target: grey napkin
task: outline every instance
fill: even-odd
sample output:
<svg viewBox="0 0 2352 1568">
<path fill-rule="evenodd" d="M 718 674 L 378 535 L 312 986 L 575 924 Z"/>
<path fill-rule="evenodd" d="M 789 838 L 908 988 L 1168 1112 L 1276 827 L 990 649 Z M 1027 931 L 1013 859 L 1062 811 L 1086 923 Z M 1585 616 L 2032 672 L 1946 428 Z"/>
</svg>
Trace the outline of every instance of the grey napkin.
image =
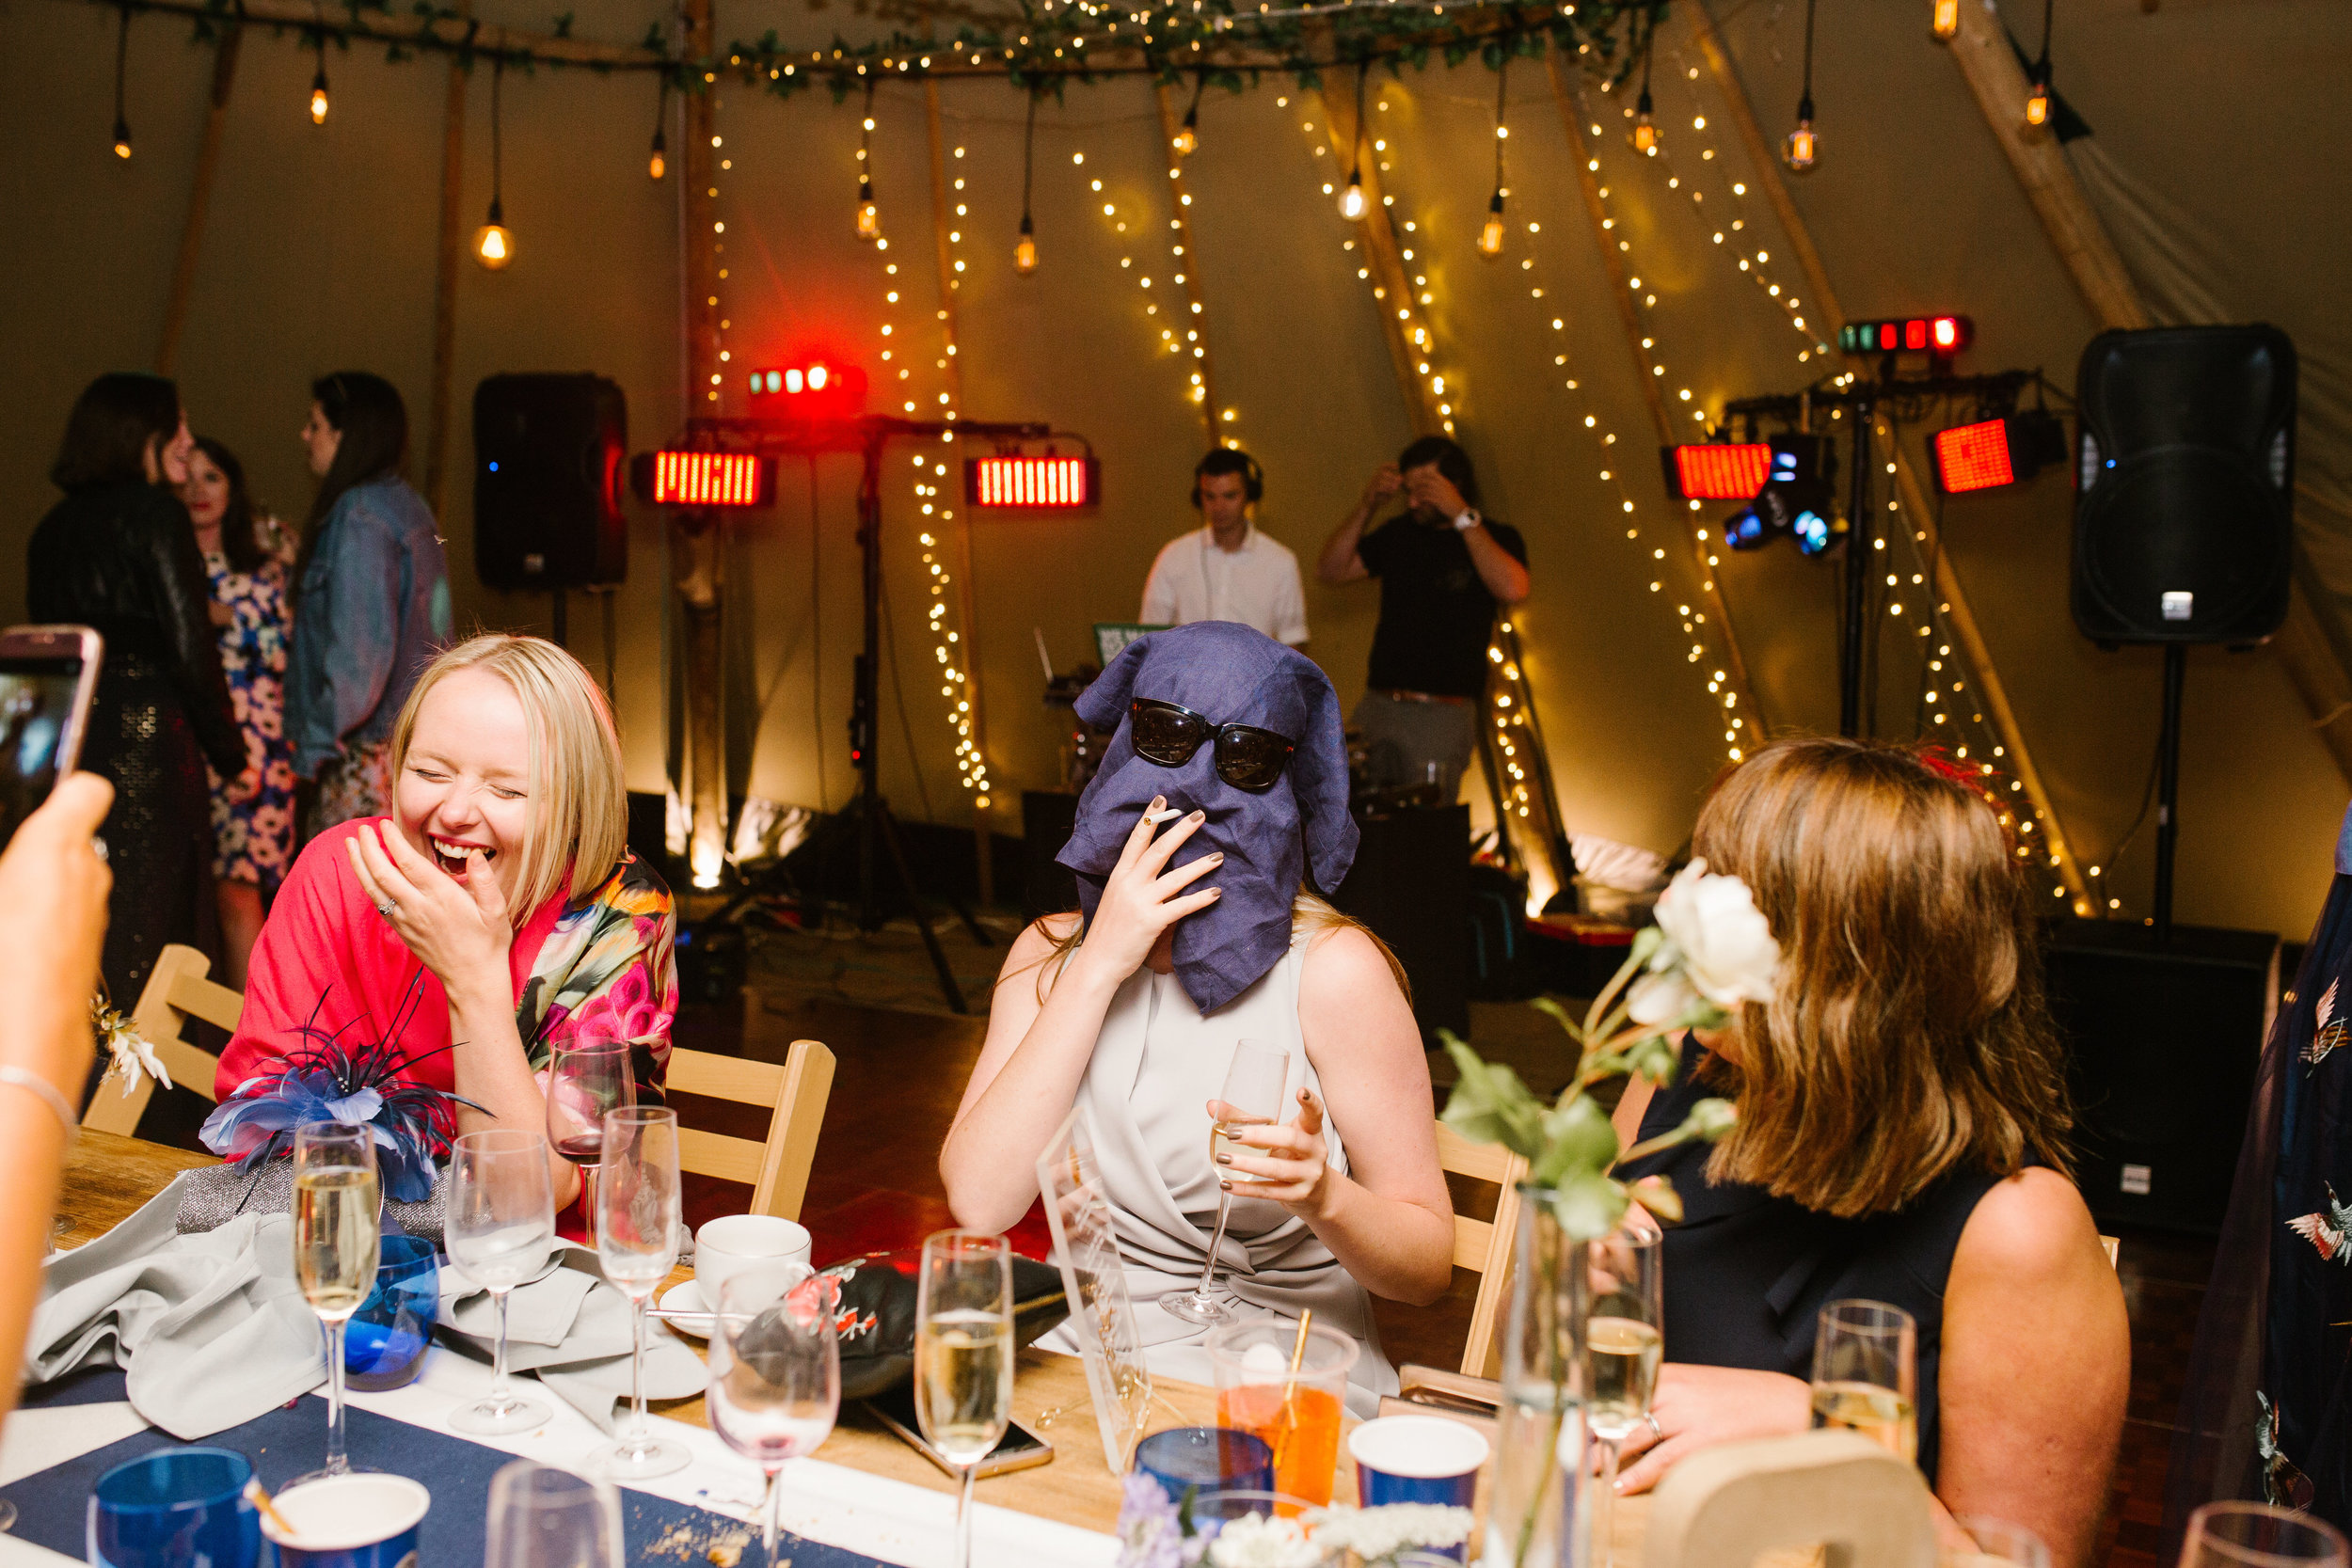
<svg viewBox="0 0 2352 1568">
<path fill-rule="evenodd" d="M 92 1243 L 56 1257 L 45 1268 L 45 1291 L 27 1338 L 26 1381 L 37 1385 L 87 1367 L 124 1368 L 128 1401 L 144 1419 L 183 1440 L 194 1440 L 244 1423 L 325 1383 L 323 1332 L 300 1292 L 292 1266 L 292 1222 L 288 1215 L 246 1213 L 201 1234 L 180 1234 L 175 1223 L 188 1176 L 183 1175 L 133 1215 Z"/>
<path fill-rule="evenodd" d="M 631 1315 L 627 1296 L 596 1275 L 595 1254 L 577 1247 L 565 1249 L 564 1266 L 509 1293 L 508 1366 L 511 1372 L 527 1370 L 609 1433 L 615 1428 L 615 1405 L 631 1395 Z M 444 1339 L 487 1361 L 493 1354 L 498 1318 L 494 1299 L 453 1264 L 441 1269 L 440 1331 Z M 702 1360 L 662 1324 L 648 1323 L 644 1388 L 649 1399 L 686 1398 L 702 1392 L 707 1380 Z"/>
</svg>

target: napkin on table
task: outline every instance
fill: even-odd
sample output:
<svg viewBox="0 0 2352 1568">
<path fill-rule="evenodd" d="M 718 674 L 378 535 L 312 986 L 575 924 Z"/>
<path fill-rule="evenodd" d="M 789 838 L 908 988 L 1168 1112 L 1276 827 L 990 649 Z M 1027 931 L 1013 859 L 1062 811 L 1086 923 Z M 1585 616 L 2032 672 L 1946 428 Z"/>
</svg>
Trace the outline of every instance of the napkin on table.
<svg viewBox="0 0 2352 1568">
<path fill-rule="evenodd" d="M 596 1275 L 594 1255 L 580 1247 L 567 1250 L 563 1268 L 509 1292 L 507 1361 L 510 1371 L 532 1370 L 542 1383 L 608 1433 L 615 1431 L 615 1405 L 631 1398 L 631 1315 L 627 1296 Z M 440 1336 L 486 1360 L 493 1354 L 498 1318 L 493 1298 L 452 1264 L 441 1270 Z M 702 1360 L 663 1324 L 648 1324 L 644 1383 L 647 1399 L 687 1398 L 703 1391 L 707 1378 Z"/>
</svg>

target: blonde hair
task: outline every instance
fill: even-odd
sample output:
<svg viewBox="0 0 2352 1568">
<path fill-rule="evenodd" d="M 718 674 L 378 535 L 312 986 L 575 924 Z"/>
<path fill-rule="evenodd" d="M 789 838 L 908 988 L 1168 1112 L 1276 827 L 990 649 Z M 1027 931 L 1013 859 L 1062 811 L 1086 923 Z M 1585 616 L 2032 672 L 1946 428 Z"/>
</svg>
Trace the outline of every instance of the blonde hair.
<svg viewBox="0 0 2352 1568">
<path fill-rule="evenodd" d="M 1344 927 L 1360 931 L 1375 945 L 1409 1007 L 1411 1004 L 1411 986 L 1406 971 L 1389 945 L 1371 928 L 1302 887 L 1295 896 L 1293 910 L 1293 933 L 1304 930 L 1314 934 L 1315 938 Z M 1081 942 L 1086 924 L 1079 911 L 1065 911 L 1074 921 L 1067 934 L 1056 939 L 1046 922 L 1056 916 L 1041 916 L 1032 924 L 1053 945 L 1049 952 L 1025 968 L 1038 969 L 1037 996 L 1041 1006 L 1058 971 Z M 1000 976 L 999 985 L 1011 978 L 1019 970 Z"/>
<path fill-rule="evenodd" d="M 1740 1121 L 1710 1156 L 1710 1178 L 1750 1183 L 1829 1214 L 1851 1218 L 1899 1210 L 1947 1174 L 1965 1169 L 2005 1178 L 2033 1159 L 2068 1171 L 2068 1100 L 2058 1044 L 2043 1001 L 2032 894 L 2019 855 L 1995 807 L 1970 784 L 1914 749 L 1810 736 L 1772 743 L 1724 776 L 1700 813 L 1692 847 L 1712 869 L 1743 879 L 1783 947 L 1783 971 L 1772 999 L 1738 1013 L 1718 1070 L 1735 1085 Z"/>
<path fill-rule="evenodd" d="M 511 913 L 518 925 L 559 890 L 576 901 L 604 882 L 626 852 L 627 805 L 625 776 L 616 728 L 606 697 L 584 667 L 556 644 L 540 638 L 482 634 L 444 651 L 422 671 L 397 721 L 390 739 L 389 765 L 394 783 L 402 776 L 421 705 L 440 680 L 459 671 L 481 670 L 495 674 L 513 690 L 525 715 L 529 747 L 526 788 L 531 806 L 529 834 L 504 881 Z"/>
</svg>

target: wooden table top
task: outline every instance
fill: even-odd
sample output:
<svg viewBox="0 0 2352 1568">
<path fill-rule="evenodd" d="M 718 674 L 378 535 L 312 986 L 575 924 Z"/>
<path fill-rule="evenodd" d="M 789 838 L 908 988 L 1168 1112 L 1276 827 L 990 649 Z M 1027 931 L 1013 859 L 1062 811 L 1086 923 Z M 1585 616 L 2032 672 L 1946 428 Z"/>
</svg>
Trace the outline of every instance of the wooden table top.
<svg viewBox="0 0 2352 1568">
<path fill-rule="evenodd" d="M 975 1495 L 981 1502 L 1104 1532 L 1114 1529 L 1120 1506 L 1120 1480 L 1106 1465 L 1081 1362 L 1073 1357 L 1029 1349 L 1018 1357 L 1013 1418 L 1055 1446 L 1056 1456 L 1050 1464 L 979 1481 Z M 59 1207 L 59 1245 L 77 1245 L 93 1239 L 127 1217 L 183 1171 L 217 1163 L 212 1156 L 85 1130 L 69 1155 Z M 855 1405 L 850 1405 L 816 1458 L 946 1494 L 956 1488 L 952 1479 Z M 1155 1377 L 1153 1429 L 1214 1425 L 1214 1392 L 1199 1386 Z M 1616 1560 L 1625 1564 L 1638 1563 L 1646 1498 L 1621 1503 L 1616 1515 Z M 659 1415 L 708 1428 L 704 1400 L 699 1397 L 652 1404 Z M 1343 1448 L 1332 1500 L 1352 1503 L 1357 1493 L 1351 1462 Z M 680 1267 L 668 1284 L 692 1277 L 691 1269 Z"/>
</svg>

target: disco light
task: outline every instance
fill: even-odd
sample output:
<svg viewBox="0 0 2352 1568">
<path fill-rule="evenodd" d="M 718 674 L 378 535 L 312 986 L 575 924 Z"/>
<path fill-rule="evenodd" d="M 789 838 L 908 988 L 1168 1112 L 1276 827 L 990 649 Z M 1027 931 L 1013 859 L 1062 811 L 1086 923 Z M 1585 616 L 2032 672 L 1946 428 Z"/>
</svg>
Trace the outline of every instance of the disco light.
<svg viewBox="0 0 2352 1568">
<path fill-rule="evenodd" d="M 1068 511 L 1093 507 L 1100 499 L 1100 461 L 1094 458 L 1054 455 L 1001 455 L 965 460 L 965 503 L 979 508 Z"/>
<path fill-rule="evenodd" d="M 2045 465 L 2065 461 L 2069 450 L 2064 429 L 2057 417 L 2043 410 L 2032 410 L 2001 419 L 1984 420 L 1936 432 L 1931 442 L 1938 488 L 1946 495 L 1958 495 L 1995 488 L 2030 479 Z"/>
<path fill-rule="evenodd" d="M 1776 436 L 1767 447 L 1768 468 L 1751 505 L 1735 514 L 1724 525 L 1724 539 L 1734 550 L 1758 550 L 1784 534 L 1793 539 L 1801 553 L 1812 557 L 1827 549 L 1838 534 L 1831 486 L 1835 459 L 1832 444 L 1824 437 L 1801 435 Z"/>
<path fill-rule="evenodd" d="M 688 509 L 719 508 L 739 509 L 770 506 L 773 502 L 772 465 L 762 456 L 741 453 L 666 450 L 635 455 L 631 467 L 633 489 L 642 501 L 656 506 Z"/>
<path fill-rule="evenodd" d="M 1848 354 L 1894 353 L 1923 353 L 1945 357 L 1967 348 L 1973 341 L 1973 323 L 1968 316 L 1940 315 L 1929 317 L 1855 322 L 1839 328 L 1838 348 Z"/>
<path fill-rule="evenodd" d="M 1767 481 L 1773 448 L 1768 442 L 1681 444 L 1661 449 L 1668 489 L 1677 499 L 1688 500 L 1753 500 Z"/>
<path fill-rule="evenodd" d="M 844 418 L 863 409 L 867 392 L 867 376 L 862 369 L 838 364 L 820 357 L 781 366 L 755 369 L 747 374 L 750 409 L 754 417 L 800 420 Z"/>
</svg>

